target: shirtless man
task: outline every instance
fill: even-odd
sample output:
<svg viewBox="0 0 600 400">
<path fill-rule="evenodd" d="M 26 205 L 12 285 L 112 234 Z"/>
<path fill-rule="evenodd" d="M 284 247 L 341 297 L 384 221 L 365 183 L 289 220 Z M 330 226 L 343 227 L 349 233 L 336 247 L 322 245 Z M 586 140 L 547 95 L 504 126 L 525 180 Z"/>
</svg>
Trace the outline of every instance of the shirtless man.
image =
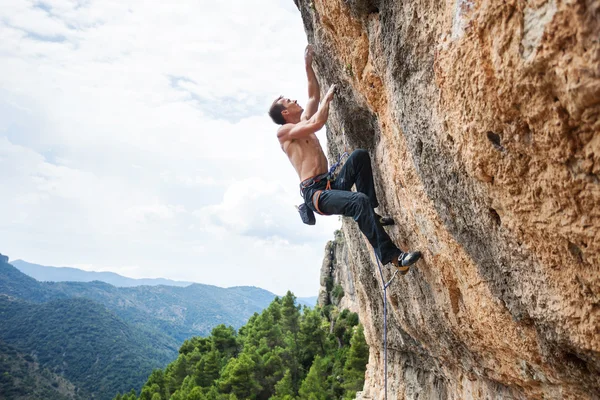
<svg viewBox="0 0 600 400">
<path fill-rule="evenodd" d="M 403 275 L 407 273 L 410 265 L 414 264 L 421 256 L 420 252 L 404 252 L 397 248 L 383 228 L 382 222 L 387 225 L 394 223 L 390 218 L 382 218 L 373 211 L 378 205 L 373 180 L 370 157 L 366 150 L 358 149 L 351 154 L 335 180 L 328 179 L 328 162 L 318 139 L 315 133 L 323 127 L 328 119 L 329 107 L 335 93 L 335 85 L 331 85 L 321 102 L 319 85 L 312 67 L 313 51 L 312 45 L 308 45 L 305 52 L 305 64 L 308 82 L 309 99 L 305 110 L 294 100 L 280 96 L 272 104 L 269 113 L 274 122 L 282 126 L 278 129 L 277 136 L 282 148 L 297 172 L 301 182 L 300 187 L 306 205 L 312 210 L 323 215 L 335 214 L 353 217 L 360 229 L 370 242 L 383 265 L 392 262 Z M 356 183 L 356 193 L 350 190 Z"/>
</svg>

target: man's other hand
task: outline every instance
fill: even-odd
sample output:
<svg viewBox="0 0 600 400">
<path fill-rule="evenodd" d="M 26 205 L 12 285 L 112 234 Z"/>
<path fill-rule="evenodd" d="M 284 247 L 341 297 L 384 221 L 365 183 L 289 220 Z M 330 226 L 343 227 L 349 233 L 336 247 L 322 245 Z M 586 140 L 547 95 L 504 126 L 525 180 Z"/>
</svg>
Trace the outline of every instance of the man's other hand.
<svg viewBox="0 0 600 400">
<path fill-rule="evenodd" d="M 307 66 L 310 66 L 312 63 L 314 53 L 314 49 L 313 45 L 309 44 L 308 44 L 305 49 L 305 62 Z"/>
<path fill-rule="evenodd" d="M 328 90 L 325 96 L 325 100 L 328 102 L 330 102 L 333 98 L 336 87 L 335 83 L 334 85 L 333 83 Z"/>
</svg>

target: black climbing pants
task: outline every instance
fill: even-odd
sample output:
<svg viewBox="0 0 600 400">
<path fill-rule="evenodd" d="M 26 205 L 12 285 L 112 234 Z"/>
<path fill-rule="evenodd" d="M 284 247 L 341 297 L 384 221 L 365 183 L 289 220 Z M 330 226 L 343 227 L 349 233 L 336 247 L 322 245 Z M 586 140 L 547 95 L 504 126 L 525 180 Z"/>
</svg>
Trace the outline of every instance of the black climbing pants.
<svg viewBox="0 0 600 400">
<path fill-rule="evenodd" d="M 326 191 L 327 179 L 318 180 L 318 178 L 305 180 L 301 185 L 301 191 L 305 202 L 313 211 L 327 215 L 340 215 L 351 217 L 357 222 L 360 229 L 373 247 L 380 260 L 384 265 L 400 255 L 401 251 L 394 244 L 382 226 L 373 209 L 378 206 L 373 179 L 370 156 L 366 150 L 359 149 L 352 152 L 335 180 L 331 182 L 331 189 Z M 356 183 L 356 192 L 352 192 L 351 188 Z M 318 210 L 315 204 L 315 200 L 318 204 Z M 318 191 L 322 191 L 319 195 Z"/>
</svg>

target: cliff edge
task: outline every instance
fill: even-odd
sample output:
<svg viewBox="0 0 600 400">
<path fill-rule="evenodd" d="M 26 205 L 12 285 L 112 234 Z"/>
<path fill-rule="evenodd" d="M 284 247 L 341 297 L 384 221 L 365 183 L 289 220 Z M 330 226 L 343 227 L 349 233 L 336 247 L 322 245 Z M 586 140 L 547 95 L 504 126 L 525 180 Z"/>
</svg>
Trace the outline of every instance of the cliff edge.
<svg viewBox="0 0 600 400">
<path fill-rule="evenodd" d="M 328 123 L 329 154 L 333 157 L 347 149 L 366 148 L 372 157 L 381 211 L 393 216 L 398 224 L 388 230 L 401 249 L 421 250 L 425 256 L 407 276 L 397 278 L 388 290 L 389 398 L 428 399 L 505 398 L 600 399 L 600 40 L 600 2 L 582 0 L 468 1 L 297 0 L 307 35 L 316 48 L 316 70 L 323 91 L 333 82 L 339 85 Z M 353 277 L 352 290 L 371 352 L 363 398 L 383 399 L 383 305 L 381 288 L 373 252 L 353 221 L 343 221 L 348 275 Z"/>
</svg>

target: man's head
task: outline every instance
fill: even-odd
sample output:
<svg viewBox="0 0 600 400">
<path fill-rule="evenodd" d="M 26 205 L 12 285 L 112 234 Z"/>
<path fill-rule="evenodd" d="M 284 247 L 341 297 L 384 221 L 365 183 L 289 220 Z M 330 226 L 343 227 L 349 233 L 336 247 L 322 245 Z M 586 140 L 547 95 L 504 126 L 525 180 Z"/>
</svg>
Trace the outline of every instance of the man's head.
<svg viewBox="0 0 600 400">
<path fill-rule="evenodd" d="M 291 100 L 280 95 L 272 104 L 269 110 L 269 114 L 273 121 L 277 124 L 283 125 L 287 123 L 294 123 L 298 122 L 303 111 L 303 108 L 297 104 L 297 100 Z"/>
</svg>

